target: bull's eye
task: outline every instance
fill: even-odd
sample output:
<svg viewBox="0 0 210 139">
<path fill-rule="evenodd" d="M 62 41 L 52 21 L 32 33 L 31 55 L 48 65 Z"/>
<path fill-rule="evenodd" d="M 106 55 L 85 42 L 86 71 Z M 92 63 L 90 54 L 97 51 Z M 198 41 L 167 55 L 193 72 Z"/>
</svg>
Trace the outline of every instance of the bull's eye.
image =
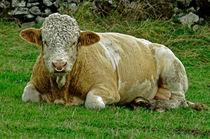
<svg viewBox="0 0 210 139">
<path fill-rule="evenodd" d="M 48 45 L 46 41 L 43 41 L 43 44 L 48 47 Z"/>
</svg>

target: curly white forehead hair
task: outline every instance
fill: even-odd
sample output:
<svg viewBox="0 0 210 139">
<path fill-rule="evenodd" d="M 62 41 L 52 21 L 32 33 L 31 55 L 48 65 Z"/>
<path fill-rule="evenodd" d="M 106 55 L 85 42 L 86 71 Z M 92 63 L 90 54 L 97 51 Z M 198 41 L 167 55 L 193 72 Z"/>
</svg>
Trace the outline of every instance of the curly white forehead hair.
<svg viewBox="0 0 210 139">
<path fill-rule="evenodd" d="M 56 43 L 60 43 L 66 45 L 71 45 L 78 39 L 79 35 L 79 27 L 75 19 L 67 15 L 62 15 L 58 13 L 54 13 L 47 17 L 44 22 L 41 29 L 42 29 L 42 37 L 47 43 L 52 44 L 52 45 Z"/>
</svg>

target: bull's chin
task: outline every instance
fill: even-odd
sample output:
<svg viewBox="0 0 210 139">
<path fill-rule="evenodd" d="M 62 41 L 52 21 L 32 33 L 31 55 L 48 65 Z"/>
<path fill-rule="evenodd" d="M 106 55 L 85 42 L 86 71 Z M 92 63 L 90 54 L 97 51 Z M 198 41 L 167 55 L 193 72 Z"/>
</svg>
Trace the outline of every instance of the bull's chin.
<svg viewBox="0 0 210 139">
<path fill-rule="evenodd" d="M 54 71 L 51 73 L 55 76 L 63 76 L 67 74 L 69 72 L 67 71 Z"/>
</svg>

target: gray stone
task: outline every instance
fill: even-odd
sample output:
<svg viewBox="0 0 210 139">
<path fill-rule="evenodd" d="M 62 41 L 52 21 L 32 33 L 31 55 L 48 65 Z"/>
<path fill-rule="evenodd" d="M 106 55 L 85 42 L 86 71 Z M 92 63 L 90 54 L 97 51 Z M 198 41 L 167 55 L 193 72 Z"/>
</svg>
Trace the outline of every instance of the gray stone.
<svg viewBox="0 0 210 139">
<path fill-rule="evenodd" d="M 25 15 L 29 14 L 29 12 L 28 8 L 16 7 L 16 8 L 7 14 L 12 15 Z"/>
<path fill-rule="evenodd" d="M 195 12 L 197 11 L 193 8 L 195 7 L 190 7 L 192 8 L 188 8 L 186 11 L 189 13 L 190 12 Z"/>
<path fill-rule="evenodd" d="M 56 10 L 60 13 L 62 13 L 63 9 L 63 7 L 62 9 L 61 7 Z"/>
<path fill-rule="evenodd" d="M 101 13 L 105 15 L 109 14 L 115 7 L 112 5 L 114 5 L 112 0 L 96 0 L 94 1 L 96 6 Z"/>
<path fill-rule="evenodd" d="M 0 3 L 0 8 L 6 9 L 7 8 L 11 5 L 10 4 L 8 1 L 4 0 L 2 0 Z"/>
<path fill-rule="evenodd" d="M 204 22 L 205 21 L 204 18 L 200 18 L 199 21 L 200 22 Z"/>
<path fill-rule="evenodd" d="M 61 7 L 60 6 L 60 4 L 61 0 L 57 0 L 52 4 L 57 8 Z"/>
<path fill-rule="evenodd" d="M 131 9 L 136 9 L 137 7 L 136 1 L 135 3 L 133 0 L 133 3 L 132 1 L 130 5 Z"/>
<path fill-rule="evenodd" d="M 43 3 L 47 6 L 49 7 L 53 5 L 53 3 L 49 0 L 43 0 Z"/>
<path fill-rule="evenodd" d="M 32 3 L 27 3 L 27 7 L 29 7 L 38 6 L 39 4 L 39 2 L 34 2 Z"/>
<path fill-rule="evenodd" d="M 34 21 L 32 22 L 27 22 L 22 24 L 21 27 L 21 28 L 25 28 L 34 27 L 35 26 L 35 22 Z"/>
<path fill-rule="evenodd" d="M 44 16 L 48 16 L 48 15 L 52 14 L 52 11 L 48 8 L 46 9 L 45 9 L 43 14 Z"/>
<path fill-rule="evenodd" d="M 31 14 L 27 14 L 25 17 L 28 19 L 33 19 L 35 16 Z"/>
<path fill-rule="evenodd" d="M 28 0 L 28 2 L 38 2 L 40 0 Z"/>
<path fill-rule="evenodd" d="M 34 6 L 33 7 L 29 9 L 30 13 L 32 13 L 34 15 L 41 15 L 41 12 L 39 8 L 40 7 Z"/>
<path fill-rule="evenodd" d="M 103 3 L 106 2 L 106 3 L 113 4 L 113 1 L 111 0 L 95 0 L 95 2 Z M 123 1 L 124 0 L 122 0 L 122 1 Z"/>
<path fill-rule="evenodd" d="M 194 32 L 195 30 L 195 32 L 199 30 L 199 25 L 194 25 L 192 28 Z"/>
<path fill-rule="evenodd" d="M 70 2 L 79 3 L 82 1 L 80 0 L 73 0 Z"/>
<path fill-rule="evenodd" d="M 205 22 L 204 18 L 200 17 L 198 23 L 198 24 L 203 25 L 201 24 L 205 24 Z"/>
<path fill-rule="evenodd" d="M 12 0 L 12 5 L 13 9 L 15 7 L 25 7 L 26 3 L 24 0 L 19 1 L 21 0 Z"/>
<path fill-rule="evenodd" d="M 36 20 L 37 23 L 43 22 L 45 19 L 44 17 L 38 16 L 37 16 L 35 20 Z"/>
<path fill-rule="evenodd" d="M 69 7 L 71 9 L 69 10 L 73 10 L 77 9 L 77 7 L 76 3 L 71 3 Z"/>
<path fill-rule="evenodd" d="M 183 11 L 181 14 L 180 12 L 177 16 L 179 17 L 184 16 L 184 15 Z"/>
<path fill-rule="evenodd" d="M 182 10 L 176 7 L 174 9 L 174 13 L 178 14 L 182 12 Z"/>
<path fill-rule="evenodd" d="M 195 14 L 191 12 L 190 13 L 180 18 L 179 17 L 179 21 L 184 25 L 186 25 L 190 28 L 191 28 L 191 24 L 192 26 L 193 24 L 198 22 L 199 20 L 199 16 L 198 16 Z"/>
<path fill-rule="evenodd" d="M 181 6 L 181 7 L 185 7 L 185 8 L 189 6 L 192 1 L 193 0 L 177 0 L 177 4 Z"/>
<path fill-rule="evenodd" d="M 131 8 L 131 4 L 130 0 L 121 0 L 120 2 L 121 6 L 125 7 L 129 7 L 130 6 Z"/>
</svg>

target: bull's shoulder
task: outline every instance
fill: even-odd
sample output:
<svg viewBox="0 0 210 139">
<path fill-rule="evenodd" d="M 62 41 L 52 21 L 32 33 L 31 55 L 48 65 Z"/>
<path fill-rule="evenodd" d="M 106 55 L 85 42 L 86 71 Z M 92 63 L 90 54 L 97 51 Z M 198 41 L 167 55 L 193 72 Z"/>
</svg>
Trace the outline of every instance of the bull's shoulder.
<svg viewBox="0 0 210 139">
<path fill-rule="evenodd" d="M 49 88 L 50 84 L 49 80 L 50 78 L 50 74 L 48 70 L 46 68 L 44 64 L 44 62 L 41 54 L 40 54 L 37 59 L 35 64 L 33 68 L 32 75 L 30 81 L 30 82 L 34 83 L 33 84 L 41 93 L 47 91 L 44 89 Z"/>
</svg>

